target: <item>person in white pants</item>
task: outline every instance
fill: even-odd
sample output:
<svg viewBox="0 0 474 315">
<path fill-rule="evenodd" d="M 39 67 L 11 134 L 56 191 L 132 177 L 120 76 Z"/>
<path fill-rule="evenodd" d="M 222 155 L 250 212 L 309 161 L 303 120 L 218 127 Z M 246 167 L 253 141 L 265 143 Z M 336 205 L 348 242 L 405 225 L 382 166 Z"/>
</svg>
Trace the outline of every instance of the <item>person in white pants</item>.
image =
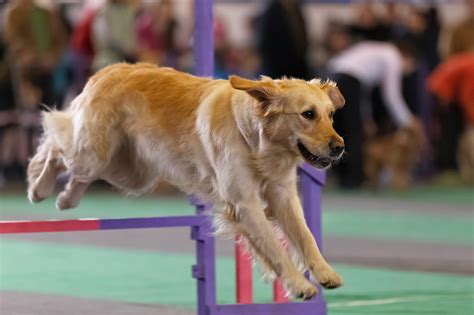
<svg viewBox="0 0 474 315">
<path fill-rule="evenodd" d="M 364 41 L 351 45 L 349 35 L 341 31 L 332 35 L 332 47 L 339 51 L 329 60 L 328 69 L 337 83 L 348 104 L 335 115 L 335 125 L 345 140 L 348 155 L 339 167 L 340 177 L 340 185 L 344 188 L 358 188 L 364 179 L 363 168 L 363 156 L 364 134 L 368 126 L 373 126 L 370 107 L 363 107 L 363 101 L 366 93 L 376 86 L 380 86 L 384 103 L 392 119 L 399 128 L 408 127 L 414 119 L 402 95 L 402 80 L 404 71 L 411 70 L 415 62 L 414 57 L 408 54 L 403 54 L 398 47 L 390 43 L 370 41 Z"/>
</svg>

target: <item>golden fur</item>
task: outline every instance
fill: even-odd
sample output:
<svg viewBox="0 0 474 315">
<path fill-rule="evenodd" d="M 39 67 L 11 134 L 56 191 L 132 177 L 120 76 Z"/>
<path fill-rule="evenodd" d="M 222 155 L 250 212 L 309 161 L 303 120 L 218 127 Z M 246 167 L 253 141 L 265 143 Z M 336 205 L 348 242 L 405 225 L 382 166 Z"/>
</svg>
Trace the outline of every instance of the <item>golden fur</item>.
<svg viewBox="0 0 474 315">
<path fill-rule="evenodd" d="M 365 150 L 365 171 L 369 185 L 373 188 L 379 188 L 379 183 L 382 172 L 389 172 L 390 178 L 390 186 L 398 190 L 406 190 L 410 184 L 411 174 L 419 158 L 421 152 L 425 144 L 425 139 L 421 124 L 418 120 L 414 119 L 410 125 L 402 128 L 391 134 L 385 136 L 377 137 L 368 141 Z"/>
<path fill-rule="evenodd" d="M 291 242 L 300 259 L 318 282 L 329 289 L 342 285 L 342 280 L 323 258 L 305 222 L 296 186 L 296 167 L 304 158 L 318 168 L 327 168 L 343 154 L 343 140 L 332 128 L 332 113 L 344 104 L 344 99 L 334 83 L 316 80 L 309 82 L 293 79 L 273 80 L 267 77 L 255 82 L 232 75 L 228 81 L 196 77 L 167 68 L 160 68 L 150 64 L 116 64 L 101 70 L 90 79 L 83 91 L 65 111 L 52 111 L 44 114 L 44 135 L 37 153 L 31 161 L 28 169 L 29 199 L 33 202 L 41 201 L 52 194 L 58 172 L 67 169 L 71 175 L 69 182 L 57 199 L 57 208 L 64 209 L 75 207 L 89 184 L 94 180 L 102 179 L 130 194 L 139 194 L 152 190 L 160 180 L 169 181 L 188 193 L 194 193 L 210 199 L 216 204 L 216 229 L 234 232 L 245 236 L 257 257 L 282 280 L 291 294 L 309 299 L 317 293 L 316 287 L 304 278 L 282 246 L 267 216 L 272 217 Z"/>
</svg>

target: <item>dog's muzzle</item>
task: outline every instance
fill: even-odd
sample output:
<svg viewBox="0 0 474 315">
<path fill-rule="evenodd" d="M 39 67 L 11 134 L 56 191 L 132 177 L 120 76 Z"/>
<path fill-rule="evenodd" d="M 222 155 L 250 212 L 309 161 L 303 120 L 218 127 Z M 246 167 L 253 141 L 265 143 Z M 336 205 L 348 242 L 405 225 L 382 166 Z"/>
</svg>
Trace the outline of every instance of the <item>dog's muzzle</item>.
<svg viewBox="0 0 474 315">
<path fill-rule="evenodd" d="M 330 157 L 324 157 L 317 155 L 314 154 L 308 149 L 299 141 L 298 140 L 297 146 L 303 158 L 309 163 L 317 168 L 323 169 L 329 167 L 331 164 L 335 159 Z"/>
</svg>

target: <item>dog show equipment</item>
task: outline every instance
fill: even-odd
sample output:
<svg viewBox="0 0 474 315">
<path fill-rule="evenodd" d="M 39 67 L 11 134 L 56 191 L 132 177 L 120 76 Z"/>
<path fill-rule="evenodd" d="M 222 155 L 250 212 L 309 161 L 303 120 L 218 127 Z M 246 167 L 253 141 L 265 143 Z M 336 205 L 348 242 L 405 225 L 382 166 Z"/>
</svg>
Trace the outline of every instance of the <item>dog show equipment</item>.
<svg viewBox="0 0 474 315">
<path fill-rule="evenodd" d="M 217 304 L 216 293 L 215 245 L 211 217 L 206 214 L 213 206 L 191 196 L 191 201 L 196 209 L 196 215 L 160 217 L 133 218 L 92 219 L 34 221 L 0 221 L 0 234 L 86 231 L 158 228 L 189 227 L 191 231 L 191 237 L 196 243 L 196 264 L 192 266 L 192 276 L 197 280 L 197 315 L 239 315 L 243 314 L 266 315 L 288 315 L 292 314 L 309 315 L 324 315 L 328 312 L 320 287 L 318 295 L 310 301 L 300 302 L 288 302 L 283 288 L 278 279 L 274 284 L 273 303 L 265 304 L 252 304 L 252 268 L 250 258 L 237 243 L 236 246 L 236 304 Z M 195 21 L 194 42 L 195 74 L 201 76 L 213 76 L 213 35 L 212 0 L 196 0 L 194 8 Z M 321 235 L 321 189 L 325 182 L 325 173 L 317 170 L 306 164 L 299 169 L 301 194 L 306 221 L 320 248 L 322 248 Z"/>
</svg>

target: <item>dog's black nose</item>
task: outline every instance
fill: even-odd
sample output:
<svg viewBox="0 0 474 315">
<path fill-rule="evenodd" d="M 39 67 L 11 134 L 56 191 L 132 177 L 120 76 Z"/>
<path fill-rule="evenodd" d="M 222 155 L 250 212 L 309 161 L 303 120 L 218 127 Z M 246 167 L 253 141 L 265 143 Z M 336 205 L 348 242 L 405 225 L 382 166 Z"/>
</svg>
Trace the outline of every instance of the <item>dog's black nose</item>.
<svg viewBox="0 0 474 315">
<path fill-rule="evenodd" d="M 333 156 L 338 156 L 342 153 L 344 152 L 345 147 L 343 143 L 337 142 L 332 142 L 329 144 L 330 150 L 330 155 Z"/>
</svg>

